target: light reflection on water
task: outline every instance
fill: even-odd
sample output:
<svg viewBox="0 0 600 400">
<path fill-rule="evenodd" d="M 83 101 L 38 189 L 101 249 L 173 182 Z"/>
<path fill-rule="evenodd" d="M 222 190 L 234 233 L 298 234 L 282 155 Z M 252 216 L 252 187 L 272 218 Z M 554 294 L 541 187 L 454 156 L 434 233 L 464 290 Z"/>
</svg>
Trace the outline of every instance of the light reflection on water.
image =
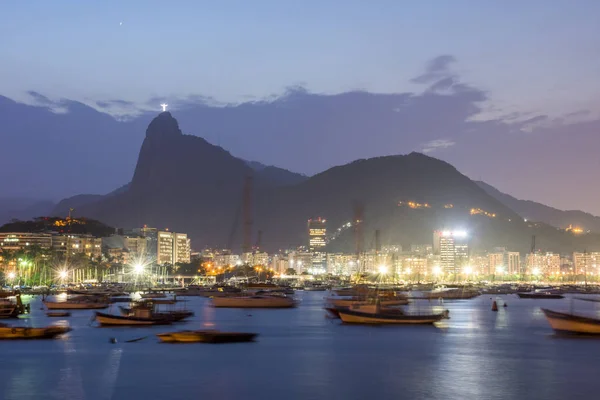
<svg viewBox="0 0 600 400">
<path fill-rule="evenodd" d="M 416 301 L 409 309 L 422 312 L 450 310 L 450 319 L 442 321 L 437 328 L 429 326 L 400 327 L 348 326 L 326 318 L 323 309 L 323 292 L 298 293 L 303 298 L 300 308 L 284 310 L 244 310 L 211 308 L 207 299 L 193 298 L 186 304 L 197 313 L 189 323 L 172 327 L 112 328 L 97 329 L 88 325 L 92 311 L 75 311 L 66 320 L 74 329 L 62 341 L 0 342 L 0 399 L 155 399 L 187 399 L 197 397 L 228 399 L 246 398 L 327 399 L 389 398 L 474 399 L 536 398 L 555 399 L 583 397 L 595 398 L 600 386 L 596 373 L 600 350 L 600 340 L 557 339 L 553 334 L 540 310 L 540 306 L 567 311 L 570 307 L 569 300 L 535 300 L 506 296 L 493 297 L 501 307 L 492 313 L 490 296 L 484 296 L 466 301 Z M 197 329 L 204 328 L 259 332 L 258 343 L 226 345 L 173 345 L 157 343 L 154 334 L 174 329 Z M 31 326 L 41 326 L 58 321 L 44 316 L 37 299 L 32 306 L 33 314 L 25 320 L 13 323 Z M 585 314 L 597 313 L 598 304 L 576 304 L 575 311 Z M 125 343 L 126 339 L 149 337 L 137 343 Z M 108 343 L 111 337 L 117 338 L 117 344 Z M 110 312 L 119 312 L 115 306 Z"/>
</svg>

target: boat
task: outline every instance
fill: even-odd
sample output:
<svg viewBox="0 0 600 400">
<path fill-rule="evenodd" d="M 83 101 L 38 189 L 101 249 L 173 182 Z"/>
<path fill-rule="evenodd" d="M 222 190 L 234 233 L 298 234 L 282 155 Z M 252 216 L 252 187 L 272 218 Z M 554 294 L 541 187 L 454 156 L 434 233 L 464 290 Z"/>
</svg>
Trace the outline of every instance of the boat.
<svg viewBox="0 0 600 400">
<path fill-rule="evenodd" d="M 587 298 L 583 297 L 576 297 L 573 299 L 577 300 L 591 302 L 595 302 L 600 303 L 600 298 L 594 297 Z"/>
<path fill-rule="evenodd" d="M 524 299 L 561 299 L 565 297 L 561 294 L 557 293 L 545 292 L 532 292 L 528 293 L 517 293 L 517 297 Z"/>
<path fill-rule="evenodd" d="M 542 308 L 547 320 L 554 331 L 558 333 L 576 334 L 583 335 L 600 335 L 600 319 L 583 316 L 574 314 L 558 312 Z"/>
<path fill-rule="evenodd" d="M 141 298 L 146 299 L 155 299 L 164 298 L 167 296 L 163 293 L 159 293 L 152 292 L 148 293 L 143 293 L 141 294 Z"/>
<path fill-rule="evenodd" d="M 161 333 L 156 335 L 162 342 L 171 343 L 196 343 L 200 342 L 205 343 L 225 343 L 248 342 L 252 342 L 257 335 L 256 333 L 234 332 L 223 332 L 216 330 L 199 330 L 197 331 L 185 331 Z"/>
<path fill-rule="evenodd" d="M 104 313 L 96 311 L 95 319 L 100 325 L 111 326 L 137 326 L 160 325 L 167 325 L 173 323 L 173 319 L 160 316 L 153 316 L 151 312 L 146 313 L 144 312 L 137 312 L 136 315 L 126 316 L 122 316 Z"/>
<path fill-rule="evenodd" d="M 258 295 L 256 296 L 232 297 L 216 297 L 212 299 L 213 306 L 216 307 L 241 308 L 291 308 L 296 306 L 297 304 L 293 298 L 284 296 L 264 296 Z"/>
<path fill-rule="evenodd" d="M 377 312 L 377 304 L 372 303 L 368 304 L 363 304 L 355 303 L 348 307 L 333 306 L 325 307 L 324 308 L 332 318 L 340 318 L 340 310 L 345 310 L 349 309 L 355 311 L 373 313 Z M 404 315 L 404 311 L 399 308 L 380 307 L 379 310 L 384 312 L 387 314 Z"/>
<path fill-rule="evenodd" d="M 66 311 L 50 311 L 45 314 L 49 317 L 68 317 L 72 314 L 70 312 Z"/>
<path fill-rule="evenodd" d="M 432 324 L 441 320 L 447 317 L 447 313 L 429 314 L 413 314 L 393 313 L 383 310 L 376 313 L 361 311 L 357 311 L 349 309 L 337 309 L 342 322 L 352 324 L 427 324 Z"/>
<path fill-rule="evenodd" d="M 40 328 L 20 327 L 8 326 L 4 324 L 0 324 L 0 340 L 38 339 L 51 339 L 71 331 L 71 327 L 61 326 L 52 326 Z"/>
<path fill-rule="evenodd" d="M 368 299 L 363 297 L 341 298 L 340 299 L 331 297 L 324 300 L 328 303 L 335 307 L 349 307 L 358 304 L 362 305 L 373 304 L 373 299 Z M 406 298 L 398 298 L 396 299 L 381 299 L 380 302 L 381 306 L 394 306 L 405 305 L 409 304 L 409 300 Z"/>
<path fill-rule="evenodd" d="M 55 310 L 78 309 L 104 309 L 109 307 L 109 304 L 105 301 L 96 297 L 81 296 L 76 298 L 69 299 L 65 301 L 50 301 L 46 300 L 42 303 L 50 310 Z"/>
<path fill-rule="evenodd" d="M 16 318 L 20 314 L 19 309 L 17 305 L 11 302 L 6 300 L 2 300 L 1 302 L 0 300 L 0 318 L 4 319 L 5 318 Z"/>
<path fill-rule="evenodd" d="M 435 290 L 424 294 L 424 297 L 431 299 L 438 299 L 440 298 L 446 300 L 461 300 L 470 299 L 479 296 L 480 294 L 479 292 L 471 290 L 451 289 L 444 289 L 442 290 Z"/>
<path fill-rule="evenodd" d="M 156 318 L 162 318 L 176 322 L 181 321 L 187 318 L 194 316 L 194 312 L 186 310 L 173 310 L 175 311 L 158 312 L 152 311 L 151 315 Z M 146 306 L 141 306 L 129 308 L 120 306 L 119 307 L 121 315 L 127 317 L 136 316 L 136 310 Z"/>
</svg>

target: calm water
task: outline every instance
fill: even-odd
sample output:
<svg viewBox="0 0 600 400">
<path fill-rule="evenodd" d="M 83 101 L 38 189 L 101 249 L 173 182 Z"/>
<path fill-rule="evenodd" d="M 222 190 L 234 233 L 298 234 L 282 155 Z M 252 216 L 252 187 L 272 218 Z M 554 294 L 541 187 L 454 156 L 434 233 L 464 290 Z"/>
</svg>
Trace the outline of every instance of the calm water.
<svg viewBox="0 0 600 400">
<path fill-rule="evenodd" d="M 190 322 L 172 327 L 126 328 L 96 328 L 88 325 L 93 311 L 74 311 L 67 320 L 74 329 L 64 340 L 0 342 L 0 399 L 186 399 L 195 398 L 218 399 L 392 399 L 562 399 L 583 397 L 596 398 L 600 389 L 598 363 L 600 359 L 600 340 L 555 338 L 540 310 L 540 305 L 559 310 L 568 310 L 569 300 L 525 300 L 513 296 L 498 296 L 509 304 L 496 313 L 490 311 L 490 296 L 444 304 L 451 316 L 443 328 L 427 327 L 393 327 L 347 326 L 323 317 L 323 292 L 299 292 L 301 307 L 284 310 L 243 310 L 210 308 L 208 299 L 191 298 L 187 305 L 197 313 Z M 160 344 L 152 334 L 175 329 L 197 329 L 202 327 L 259 332 L 257 343 L 219 345 L 199 344 Z M 32 301 L 32 315 L 16 324 L 41 326 L 58 320 L 47 318 L 40 309 L 40 299 Z M 578 311 L 594 312 L 594 303 L 575 302 Z M 432 306 L 426 301 L 419 301 L 415 307 L 425 311 Z M 127 340 L 149 335 L 148 339 L 135 343 L 123 343 Z M 109 343 L 109 337 L 117 337 L 118 344 Z"/>
</svg>

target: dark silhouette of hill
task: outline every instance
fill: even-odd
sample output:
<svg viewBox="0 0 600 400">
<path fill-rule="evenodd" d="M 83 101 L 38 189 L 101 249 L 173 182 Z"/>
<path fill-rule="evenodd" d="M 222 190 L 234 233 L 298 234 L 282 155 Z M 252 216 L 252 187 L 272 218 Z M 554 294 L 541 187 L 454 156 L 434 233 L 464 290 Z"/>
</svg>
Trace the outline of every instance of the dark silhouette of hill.
<svg viewBox="0 0 600 400">
<path fill-rule="evenodd" d="M 130 184 L 126 184 L 115 190 L 105 195 L 91 194 L 86 194 L 76 195 L 62 200 L 52 208 L 52 210 L 48 215 L 59 216 L 67 216 L 71 207 L 75 213 L 75 215 L 80 207 L 91 204 L 102 199 L 121 193 L 126 192 L 128 189 Z"/>
<path fill-rule="evenodd" d="M 472 246 L 476 248 L 503 246 L 522 251 L 528 250 L 531 235 L 536 234 L 541 247 L 558 251 L 569 251 L 578 246 L 584 246 L 591 250 L 592 242 L 587 244 L 588 236 L 581 238 L 545 225 L 525 223 L 519 215 L 491 196 L 448 163 L 417 153 L 401 156 L 388 156 L 356 161 L 342 166 L 335 167 L 295 184 L 285 184 L 262 173 L 268 168 L 257 171 L 242 160 L 196 136 L 184 135 L 170 112 L 162 112 L 148 126 L 131 183 L 125 190 L 80 207 L 77 214 L 95 218 L 115 226 L 130 228 L 145 225 L 185 232 L 191 236 L 194 246 L 241 247 L 241 213 L 242 193 L 245 177 L 254 175 L 253 212 L 253 232 L 263 231 L 263 247 L 270 250 L 306 244 L 306 220 L 315 216 L 326 217 L 330 231 L 353 219 L 353 205 L 358 202 L 365 206 L 365 248 L 369 248 L 369 239 L 376 228 L 382 231 L 383 243 L 407 244 L 431 243 L 433 229 L 464 229 L 470 232 Z M 332 249 L 351 251 L 353 247 L 351 235 L 347 234 L 330 245 Z M 429 205 L 421 209 L 410 208 L 404 204 L 409 201 Z M 471 209 L 482 210 L 495 217 L 479 214 L 471 215 Z"/>
<path fill-rule="evenodd" d="M 475 182 L 489 194 L 517 213 L 522 217 L 529 220 L 543 222 L 557 228 L 566 228 L 571 225 L 583 228 L 585 231 L 600 232 L 600 217 L 578 210 L 560 210 L 537 202 L 526 200 L 521 200 L 507 194 L 501 192 L 492 186 L 482 181 Z"/>
<path fill-rule="evenodd" d="M 56 217 L 38 217 L 31 220 L 23 221 L 14 221 L 0 226 L 0 232 L 29 232 L 33 233 L 40 232 L 50 232 L 80 234 L 87 234 L 98 237 L 108 236 L 116 231 L 115 229 L 96 220 L 87 218 L 75 218 L 70 220 Z"/>
</svg>

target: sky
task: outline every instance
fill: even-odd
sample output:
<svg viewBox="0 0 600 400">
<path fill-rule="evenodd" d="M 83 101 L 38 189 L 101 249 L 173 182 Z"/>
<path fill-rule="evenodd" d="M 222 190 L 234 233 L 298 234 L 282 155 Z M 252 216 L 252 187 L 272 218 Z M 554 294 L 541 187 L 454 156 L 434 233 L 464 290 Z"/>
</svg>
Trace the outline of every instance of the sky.
<svg viewBox="0 0 600 400">
<path fill-rule="evenodd" d="M 543 169 L 513 180 L 515 168 L 539 170 L 545 155 L 576 165 L 582 159 L 577 146 L 563 153 L 576 133 L 569 124 L 596 121 L 600 110 L 600 28 L 600 2 L 592 0 L 565 1 L 559 0 L 452 1 L 426 0 L 411 1 L 309 0 L 303 2 L 274 0 L 170 1 L 32 1 L 0 1 L 0 95 L 22 103 L 50 108 L 57 113 L 76 113 L 64 105 L 65 100 L 80 102 L 119 119 L 149 118 L 143 113 L 160 111 L 159 102 L 167 101 L 174 112 L 193 100 L 218 105 L 277 99 L 292 87 L 301 87 L 310 93 L 333 95 L 358 90 L 382 94 L 423 94 L 444 77 L 461 83 L 473 97 L 464 103 L 464 90 L 457 86 L 450 95 L 474 109 L 474 113 L 457 111 L 455 117 L 484 123 L 477 125 L 456 125 L 456 129 L 485 129 L 486 134 L 470 137 L 468 132 L 447 131 L 390 148 L 394 152 L 423 151 L 452 162 L 472 178 L 486 178 L 501 189 L 522 198 L 529 198 L 565 208 L 581 208 L 600 213 L 590 200 L 571 199 L 560 190 L 573 178 L 553 171 L 545 178 Z M 381 149 L 349 146 L 336 158 L 324 153 L 319 160 L 289 162 L 273 156 L 274 148 L 235 147 L 244 138 L 230 137 L 228 144 L 234 153 L 263 162 L 272 162 L 308 174 L 362 156 L 371 156 Z M 528 158 L 527 148 L 540 153 L 529 166 L 501 160 L 488 164 L 485 148 L 496 141 L 510 154 Z M 123 148 L 137 149 L 144 134 L 141 122 Z M 70 195 L 91 188 L 74 183 L 59 190 Z M 130 175 L 136 156 L 134 149 L 122 152 L 129 159 L 125 175 Z M 580 140 L 588 146 L 595 130 L 586 125 Z M 516 124 L 521 135 L 510 140 L 499 139 Z M 532 141 L 534 129 L 556 132 Z M 97 190 L 128 181 L 120 175 Z M 190 117 L 184 127 L 201 134 Z M 579 194 L 590 199 L 600 194 L 591 189 Z M 430 125 L 409 125 L 416 133 Z M 24 194 L 16 189 L 8 194 Z M 452 106 L 440 112 L 452 112 Z"/>
</svg>

